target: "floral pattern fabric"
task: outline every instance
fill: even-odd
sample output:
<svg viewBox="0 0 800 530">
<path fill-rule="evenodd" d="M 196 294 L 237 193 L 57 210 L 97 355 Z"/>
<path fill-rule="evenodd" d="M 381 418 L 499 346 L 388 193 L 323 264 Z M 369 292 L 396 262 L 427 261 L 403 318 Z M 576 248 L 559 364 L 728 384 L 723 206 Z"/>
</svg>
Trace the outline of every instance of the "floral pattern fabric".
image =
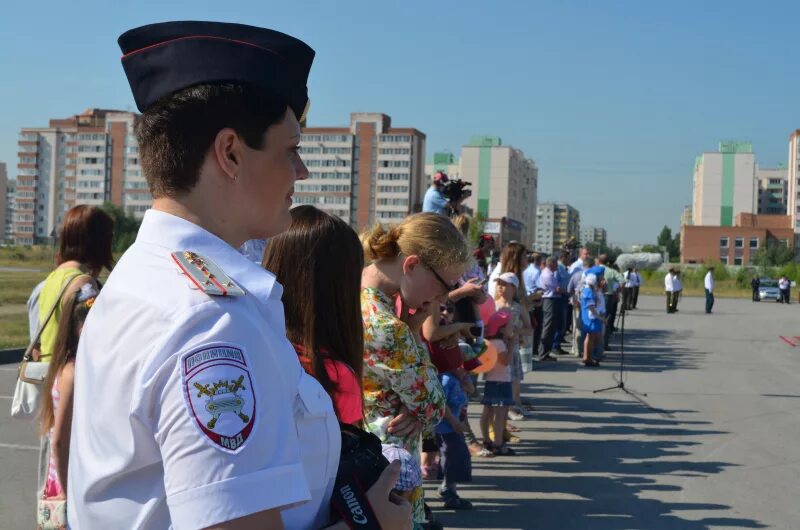
<svg viewBox="0 0 800 530">
<path fill-rule="evenodd" d="M 364 288 L 361 293 L 361 304 L 364 327 L 364 355 L 363 382 L 365 427 L 387 444 L 397 444 L 409 451 L 419 463 L 422 436 L 400 437 L 389 434 L 387 430 L 389 423 L 396 417 L 403 405 L 423 426 L 424 432 L 431 433 L 445 414 L 445 396 L 436 370 L 424 345 L 418 342 L 406 324 L 399 319 L 394 312 L 394 303 L 388 296 L 374 288 Z M 424 521 L 423 498 L 414 494 L 414 522 Z"/>
</svg>

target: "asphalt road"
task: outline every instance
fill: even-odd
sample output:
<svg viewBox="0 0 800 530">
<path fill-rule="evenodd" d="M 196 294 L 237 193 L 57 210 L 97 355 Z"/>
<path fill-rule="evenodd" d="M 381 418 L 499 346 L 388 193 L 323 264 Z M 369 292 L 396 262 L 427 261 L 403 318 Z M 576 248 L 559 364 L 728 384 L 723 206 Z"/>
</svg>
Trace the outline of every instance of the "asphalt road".
<svg viewBox="0 0 800 530">
<path fill-rule="evenodd" d="M 516 423 L 523 428 L 517 456 L 474 460 L 474 482 L 462 486 L 461 494 L 475 503 L 473 512 L 443 511 L 431 483 L 427 493 L 439 519 L 449 528 L 558 529 L 643 529 L 800 528 L 800 344 L 799 305 L 755 304 L 745 300 L 718 300 L 715 314 L 704 315 L 700 298 L 683 299 L 678 315 L 665 315 L 661 297 L 642 297 L 639 309 L 630 313 L 626 323 L 626 386 L 648 394 L 637 399 L 618 390 L 595 395 L 591 390 L 616 384 L 618 348 L 599 369 L 582 368 L 574 358 L 562 358 L 526 376 L 525 392 L 537 409 L 530 418 Z M 0 366 L 0 510 L 3 529 L 33 528 L 36 443 L 33 426 L 9 419 L 8 411 L 15 375 L 13 366 Z M 475 432 L 480 405 L 469 406 Z"/>
</svg>

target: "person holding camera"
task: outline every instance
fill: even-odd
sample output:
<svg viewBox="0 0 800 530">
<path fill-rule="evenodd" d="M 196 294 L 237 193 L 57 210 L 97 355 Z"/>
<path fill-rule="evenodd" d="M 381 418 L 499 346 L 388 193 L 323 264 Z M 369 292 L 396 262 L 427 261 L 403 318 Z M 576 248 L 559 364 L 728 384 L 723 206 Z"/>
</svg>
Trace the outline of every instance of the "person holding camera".
<svg viewBox="0 0 800 530">
<path fill-rule="evenodd" d="M 433 176 L 431 184 L 424 196 L 422 211 L 426 213 L 433 213 L 441 215 L 448 216 L 452 213 L 458 214 L 461 200 L 451 201 L 444 195 L 443 191 L 445 186 L 449 181 L 448 175 L 438 170 Z"/>
<path fill-rule="evenodd" d="M 68 519 L 72 528 L 91 529 L 317 529 L 331 525 L 331 503 L 343 442 L 331 399 L 317 380 L 304 371 L 286 335 L 281 287 L 269 272 L 236 251 L 247 240 L 272 237 L 289 228 L 294 183 L 309 176 L 297 150 L 308 99 L 306 83 L 315 52 L 302 41 L 276 31 L 238 24 L 207 22 L 166 22 L 135 28 L 119 37 L 122 62 L 139 111 L 136 130 L 142 166 L 153 198 L 153 208 L 146 213 L 134 244 L 122 256 L 86 319 L 76 356 L 73 417 L 68 480 Z M 365 496 L 384 530 L 410 528 L 410 505 L 389 498 L 400 469 L 395 465 L 386 468 Z M 339 521 L 333 528 L 346 529 L 348 524 Z"/>
</svg>

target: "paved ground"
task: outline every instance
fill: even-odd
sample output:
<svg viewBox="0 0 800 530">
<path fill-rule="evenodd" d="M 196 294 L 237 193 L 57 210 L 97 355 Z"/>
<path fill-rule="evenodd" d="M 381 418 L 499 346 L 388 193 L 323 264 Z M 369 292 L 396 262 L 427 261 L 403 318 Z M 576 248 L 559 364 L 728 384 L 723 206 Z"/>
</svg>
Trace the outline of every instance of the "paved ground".
<svg viewBox="0 0 800 530">
<path fill-rule="evenodd" d="M 592 390 L 613 384 L 618 354 L 613 352 L 601 369 L 583 369 L 570 357 L 527 375 L 526 392 L 537 408 L 531 419 L 517 423 L 524 429 L 517 456 L 474 461 L 475 481 L 463 487 L 462 494 L 477 504 L 472 512 L 441 511 L 433 501 L 439 519 L 450 528 L 555 529 L 615 530 L 619 529 L 800 528 L 800 344 L 797 305 L 757 304 L 742 300 L 720 300 L 715 315 L 703 315 L 701 299 L 684 299 L 677 315 L 664 315 L 661 298 L 644 297 L 627 322 L 626 358 L 629 371 L 624 381 L 632 388 L 649 394 L 643 398 L 651 408 L 618 391 L 593 395 Z M 35 459 L 33 428 L 8 420 L 8 399 L 0 398 L 0 511 L 3 529 L 31 528 Z M 13 368 L 0 366 L 0 395 L 11 395 L 14 377 Z M 477 427 L 478 405 L 471 405 L 473 427 Z M 794 347 L 780 339 L 781 334 L 799 346 Z M 431 484 L 428 497 L 436 497 Z"/>
</svg>

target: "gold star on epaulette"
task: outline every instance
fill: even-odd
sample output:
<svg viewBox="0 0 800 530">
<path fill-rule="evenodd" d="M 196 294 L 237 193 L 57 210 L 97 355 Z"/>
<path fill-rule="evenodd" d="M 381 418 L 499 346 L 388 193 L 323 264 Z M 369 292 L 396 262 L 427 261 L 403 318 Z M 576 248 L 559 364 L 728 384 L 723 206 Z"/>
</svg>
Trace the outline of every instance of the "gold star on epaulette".
<svg viewBox="0 0 800 530">
<path fill-rule="evenodd" d="M 178 251 L 171 254 L 172 258 L 181 270 L 201 291 L 213 296 L 242 296 L 246 293 L 211 260 L 191 251 Z"/>
</svg>

